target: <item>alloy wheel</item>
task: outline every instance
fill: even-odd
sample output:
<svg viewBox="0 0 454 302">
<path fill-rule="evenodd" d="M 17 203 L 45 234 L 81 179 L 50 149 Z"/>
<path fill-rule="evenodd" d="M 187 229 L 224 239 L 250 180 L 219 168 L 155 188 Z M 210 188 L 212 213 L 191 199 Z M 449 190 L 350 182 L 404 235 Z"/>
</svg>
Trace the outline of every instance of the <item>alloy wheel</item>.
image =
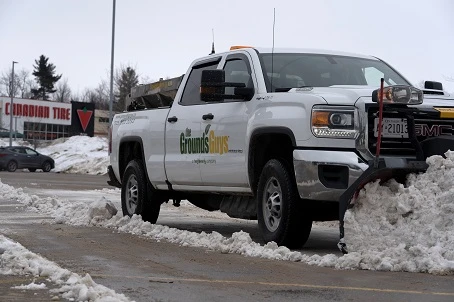
<svg viewBox="0 0 454 302">
<path fill-rule="evenodd" d="M 282 192 L 281 187 L 278 181 L 275 177 L 270 177 L 267 182 L 265 186 L 265 193 L 262 200 L 262 206 L 264 221 L 269 231 L 272 232 L 276 231 L 279 226 L 282 214 Z"/>
</svg>

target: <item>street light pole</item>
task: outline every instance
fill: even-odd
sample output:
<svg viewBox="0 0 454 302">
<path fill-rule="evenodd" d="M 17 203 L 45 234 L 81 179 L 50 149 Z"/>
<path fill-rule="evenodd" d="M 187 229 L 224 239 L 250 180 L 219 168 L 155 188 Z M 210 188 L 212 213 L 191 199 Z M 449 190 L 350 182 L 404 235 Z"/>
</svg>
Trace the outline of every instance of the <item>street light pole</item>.
<svg viewBox="0 0 454 302">
<path fill-rule="evenodd" d="M 114 63 L 114 50 L 115 30 L 115 16 L 116 0 L 113 0 L 113 5 L 112 26 L 112 30 L 111 51 L 111 64 L 110 85 L 110 92 L 109 113 L 109 127 L 112 123 L 113 112 L 112 114 L 113 107 L 113 97 L 114 99 L 113 92 L 113 83 Z"/>
<path fill-rule="evenodd" d="M 19 62 L 12 61 L 12 72 L 11 85 L 11 89 L 10 93 L 11 93 L 10 112 L 10 127 L 9 144 L 10 148 L 12 146 L 13 128 L 13 113 L 14 91 L 15 93 L 14 86 L 14 65 Z"/>
</svg>

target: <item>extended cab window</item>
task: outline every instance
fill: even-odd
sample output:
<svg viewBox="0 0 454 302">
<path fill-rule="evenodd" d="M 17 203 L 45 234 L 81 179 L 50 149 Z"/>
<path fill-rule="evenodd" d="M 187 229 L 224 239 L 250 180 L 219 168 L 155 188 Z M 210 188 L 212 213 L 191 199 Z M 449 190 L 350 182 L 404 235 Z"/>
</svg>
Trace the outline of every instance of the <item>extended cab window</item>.
<svg viewBox="0 0 454 302">
<path fill-rule="evenodd" d="M 207 63 L 199 64 L 194 66 L 191 71 L 184 89 L 181 99 L 180 104 L 185 105 L 194 105 L 202 104 L 206 103 L 200 100 L 200 95 L 201 75 L 203 70 L 213 70 L 217 68 L 220 58 Z"/>
</svg>

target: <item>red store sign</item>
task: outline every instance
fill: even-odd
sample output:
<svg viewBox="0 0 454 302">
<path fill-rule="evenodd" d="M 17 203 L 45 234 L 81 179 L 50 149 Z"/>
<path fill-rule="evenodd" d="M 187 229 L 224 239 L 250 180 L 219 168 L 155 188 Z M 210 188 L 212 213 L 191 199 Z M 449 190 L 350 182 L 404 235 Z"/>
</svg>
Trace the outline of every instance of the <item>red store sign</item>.
<svg viewBox="0 0 454 302">
<path fill-rule="evenodd" d="M 40 118 L 50 118 L 58 120 L 70 120 L 70 108 L 64 108 L 55 106 L 51 107 L 47 106 L 26 104 L 13 103 L 13 116 L 33 117 Z M 9 115 L 11 111 L 10 101 L 5 104 L 5 115 Z"/>
</svg>

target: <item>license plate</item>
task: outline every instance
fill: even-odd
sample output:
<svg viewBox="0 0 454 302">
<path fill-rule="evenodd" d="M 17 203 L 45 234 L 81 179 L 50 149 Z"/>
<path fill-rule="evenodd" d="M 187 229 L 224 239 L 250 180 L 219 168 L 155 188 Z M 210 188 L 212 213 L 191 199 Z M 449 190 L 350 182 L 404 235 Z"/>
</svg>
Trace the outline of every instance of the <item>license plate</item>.
<svg viewBox="0 0 454 302">
<path fill-rule="evenodd" d="M 408 134 L 407 125 L 406 119 L 402 118 L 383 118 L 382 125 L 382 137 L 393 138 L 408 138 Z M 375 118 L 374 125 L 374 136 L 378 138 L 378 118 Z"/>
</svg>

